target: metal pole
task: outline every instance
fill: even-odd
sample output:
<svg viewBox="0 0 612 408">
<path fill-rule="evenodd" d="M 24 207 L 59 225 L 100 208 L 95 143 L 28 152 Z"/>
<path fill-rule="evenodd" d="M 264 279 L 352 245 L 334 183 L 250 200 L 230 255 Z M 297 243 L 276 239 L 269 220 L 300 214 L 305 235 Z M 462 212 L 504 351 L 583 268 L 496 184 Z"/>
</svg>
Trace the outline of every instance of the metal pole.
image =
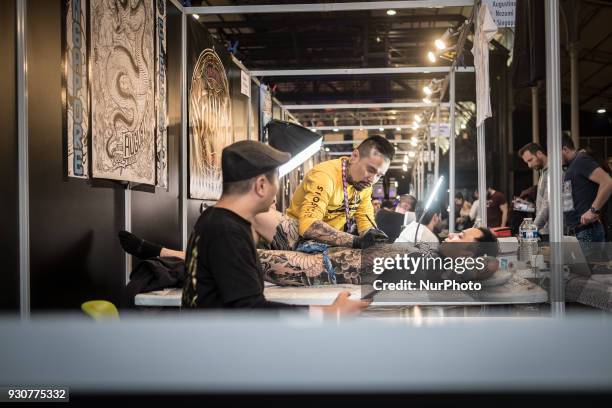
<svg viewBox="0 0 612 408">
<path fill-rule="evenodd" d="M 30 315 L 30 264 L 29 213 L 29 161 L 28 138 L 28 104 L 27 71 L 26 21 L 27 15 L 27 0 L 16 0 L 17 37 L 17 88 L 18 136 L 18 180 L 19 210 L 18 214 L 19 220 L 19 262 L 20 284 L 20 313 L 21 319 L 29 319 Z"/>
<path fill-rule="evenodd" d="M 480 224 L 481 227 L 488 227 L 488 223 L 486 207 L 487 200 L 486 171 L 486 157 L 485 134 L 485 126 L 486 118 L 477 128 L 477 155 L 478 177 L 479 206 Z M 478 30 L 479 25 L 478 17 L 475 26 L 475 30 Z M 489 75 L 489 73 L 485 71 L 484 75 Z M 476 17 L 478 14 L 478 9 L 476 12 Z M 488 47 L 487 52 L 488 54 Z"/>
<path fill-rule="evenodd" d="M 514 101 L 512 90 L 511 92 L 507 92 L 508 102 L 506 114 L 509 119 L 507 123 L 508 125 L 507 152 L 514 152 L 513 123 Z M 514 167 L 510 164 L 508 171 L 509 189 L 507 197 L 514 197 Z M 509 90 L 513 89 L 512 76 L 507 74 L 507 81 L 506 85 Z"/>
<path fill-rule="evenodd" d="M 442 73 L 450 72 L 451 67 L 383 67 L 381 68 L 349 68 L 327 69 L 288 69 L 254 70 L 250 71 L 251 75 L 260 77 L 271 76 L 312 76 L 335 75 L 362 75 L 385 74 L 419 74 Z M 459 72 L 474 72 L 474 67 L 458 67 L 454 69 Z"/>
<path fill-rule="evenodd" d="M 563 277 L 562 233 L 563 223 L 561 203 L 562 198 L 561 193 L 562 180 L 561 175 L 561 99 L 560 66 L 559 21 L 559 3 L 555 0 L 546 0 L 545 7 L 546 70 L 547 128 L 547 141 L 549 162 L 548 183 L 550 243 L 552 247 L 551 266 L 551 279 L 550 292 L 551 314 L 555 317 L 563 317 L 565 311 Z"/>
<path fill-rule="evenodd" d="M 426 131 L 427 133 L 427 141 L 426 139 L 427 147 L 427 156 L 428 172 L 432 172 L 431 149 L 431 134 L 429 126 L 428 127 Z"/>
<path fill-rule="evenodd" d="M 253 123 L 253 119 L 252 117 L 253 113 L 251 99 L 251 92 L 249 92 L 249 96 L 247 100 L 247 140 L 253 140 L 252 129 Z M 249 86 L 251 86 L 251 82 L 249 80 Z"/>
<path fill-rule="evenodd" d="M 132 219 L 131 215 L 132 199 L 130 187 L 128 182 L 124 191 L 124 229 L 131 232 L 132 228 Z M 126 252 L 125 255 L 125 280 L 126 284 L 129 283 L 129 278 L 132 267 L 132 256 Z"/>
<path fill-rule="evenodd" d="M 338 3 L 291 4 L 253 5 L 231 6 L 213 6 L 185 7 L 185 13 L 192 14 L 229 14 L 278 13 L 321 12 L 372 10 L 429 8 L 440 7 L 456 7 L 473 6 L 473 0 L 413 0 L 411 1 L 369 1 Z"/>
<path fill-rule="evenodd" d="M 425 108 L 433 106 L 429 103 L 421 102 L 402 102 L 400 103 L 341 103 L 333 104 L 335 103 L 323 104 L 316 104 L 284 105 L 289 111 L 300 110 L 335 109 L 365 109 L 374 108 L 378 109 L 389 108 Z M 449 103 L 441 103 L 440 106 L 444 107 L 448 107 Z"/>
<path fill-rule="evenodd" d="M 540 144 L 539 129 L 539 115 L 538 92 L 538 85 L 531 87 L 532 105 L 532 142 Z M 539 175 L 538 171 L 533 170 L 533 183 L 534 185 L 538 183 Z"/>
<path fill-rule="evenodd" d="M 318 131 L 323 130 L 328 130 L 330 131 L 335 129 L 342 130 L 364 130 L 395 129 L 399 127 L 396 125 L 345 125 L 341 126 L 318 126 L 313 129 Z M 410 128 L 407 126 L 399 126 L 400 129 L 408 130 Z"/>
<path fill-rule="evenodd" d="M 579 74 L 578 70 L 579 66 L 578 62 L 579 48 L 578 43 L 575 41 L 569 45 L 570 64 L 571 76 L 571 135 L 574 145 L 578 150 L 580 146 L 579 141 L 580 136 L 579 121 Z"/>
<path fill-rule="evenodd" d="M 187 182 L 188 178 L 187 165 L 188 162 L 187 151 L 188 136 L 187 93 L 187 21 L 186 20 L 187 16 L 184 12 L 181 16 L 181 190 L 180 196 L 181 214 L 181 227 L 182 237 L 181 242 L 183 250 L 186 250 L 188 238 L 187 220 L 188 198 L 188 187 Z"/>
<path fill-rule="evenodd" d="M 416 177 L 415 188 L 417 199 L 418 200 L 420 200 L 420 166 L 419 161 L 418 150 L 417 152 L 415 166 L 415 171 Z"/>
<path fill-rule="evenodd" d="M 438 104 L 436 108 L 436 131 L 435 148 L 435 152 L 434 175 L 434 179 L 437 181 L 439 177 L 439 149 L 440 127 L 440 105 Z"/>
<path fill-rule="evenodd" d="M 416 185 L 417 200 L 421 200 L 421 161 L 419 156 L 419 152 L 417 150 L 416 163 L 416 172 L 417 176 Z"/>
<path fill-rule="evenodd" d="M 455 160 L 455 86 L 455 71 L 452 69 L 449 74 L 450 79 L 449 83 L 450 91 L 450 107 L 449 130 L 449 232 L 455 232 L 455 208 L 454 204 L 455 184 L 455 169 L 456 165 Z"/>
<path fill-rule="evenodd" d="M 420 179 L 421 183 L 420 196 L 422 200 L 425 199 L 425 177 L 426 179 L 425 171 L 424 158 L 424 154 L 423 156 L 424 151 L 425 150 L 421 149 L 420 154 L 421 159 L 420 160 L 420 165 L 421 177 Z"/>
<path fill-rule="evenodd" d="M 417 200 L 420 200 L 421 199 L 420 194 L 420 164 L 418 160 L 418 156 L 417 155 L 416 170 L 417 177 L 416 184 L 416 194 Z"/>
<path fill-rule="evenodd" d="M 486 157 L 485 134 L 485 120 L 477 129 L 477 152 L 478 174 L 479 207 L 480 222 L 480 226 L 484 227 L 488 227 L 486 204 L 487 200 L 486 169 Z"/>
</svg>

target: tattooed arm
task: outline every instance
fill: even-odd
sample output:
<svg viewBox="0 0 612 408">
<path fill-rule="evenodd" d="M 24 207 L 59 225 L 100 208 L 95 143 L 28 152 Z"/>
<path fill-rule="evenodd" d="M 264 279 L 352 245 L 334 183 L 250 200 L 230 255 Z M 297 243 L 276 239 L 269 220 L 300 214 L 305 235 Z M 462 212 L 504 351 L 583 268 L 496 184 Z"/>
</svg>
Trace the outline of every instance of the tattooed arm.
<svg viewBox="0 0 612 408">
<path fill-rule="evenodd" d="M 311 226 L 304 232 L 303 237 L 307 239 L 311 239 L 333 246 L 352 247 L 354 242 L 355 236 L 335 229 L 322 221 L 316 221 L 311 224 Z"/>
</svg>

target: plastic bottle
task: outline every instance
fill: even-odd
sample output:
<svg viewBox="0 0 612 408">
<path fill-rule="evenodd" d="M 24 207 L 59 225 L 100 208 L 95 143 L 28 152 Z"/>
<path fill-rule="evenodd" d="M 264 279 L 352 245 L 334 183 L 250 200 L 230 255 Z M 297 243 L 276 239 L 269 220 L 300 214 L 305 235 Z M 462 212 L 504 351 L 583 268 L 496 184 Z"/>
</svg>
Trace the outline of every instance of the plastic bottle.
<svg viewBox="0 0 612 408">
<path fill-rule="evenodd" d="M 538 246 L 539 237 L 538 234 L 538 229 L 532 218 L 525 218 L 519 228 L 519 260 L 527 262 L 527 261 L 531 261 L 531 255 L 537 255 L 539 251 Z"/>
</svg>

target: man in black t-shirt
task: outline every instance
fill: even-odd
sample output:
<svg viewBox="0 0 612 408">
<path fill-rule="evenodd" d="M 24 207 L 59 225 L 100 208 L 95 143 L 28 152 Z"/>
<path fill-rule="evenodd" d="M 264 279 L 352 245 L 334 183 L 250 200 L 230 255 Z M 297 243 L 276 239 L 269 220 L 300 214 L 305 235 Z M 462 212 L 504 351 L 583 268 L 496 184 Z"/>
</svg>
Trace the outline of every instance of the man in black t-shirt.
<svg viewBox="0 0 612 408">
<path fill-rule="evenodd" d="M 223 193 L 216 205 L 205 210 L 198 220 L 190 237 L 186 253 L 187 280 L 183 290 L 182 305 L 188 308 L 227 308 L 270 309 L 285 308 L 293 306 L 266 300 L 264 296 L 264 279 L 253 236 L 252 222 L 255 215 L 267 211 L 274 202 L 278 188 L 278 167 L 289 160 L 289 155 L 256 141 L 241 141 L 226 147 L 222 153 Z M 349 300 L 350 292 L 341 292 L 331 306 L 311 307 L 311 311 L 335 314 L 355 314 L 368 306 L 368 301 Z"/>
<path fill-rule="evenodd" d="M 487 223 L 490 228 L 503 227 L 507 227 L 508 211 L 508 204 L 504 194 L 488 186 L 487 193 Z"/>
<path fill-rule="evenodd" d="M 562 154 L 563 164 L 567 166 L 564 176 L 562 194 L 566 233 L 575 236 L 581 242 L 605 242 L 604 227 L 601 222 L 601 212 L 612 193 L 612 179 L 597 163 L 592 157 L 585 153 L 576 151 L 570 135 L 564 134 L 562 140 Z"/>
</svg>

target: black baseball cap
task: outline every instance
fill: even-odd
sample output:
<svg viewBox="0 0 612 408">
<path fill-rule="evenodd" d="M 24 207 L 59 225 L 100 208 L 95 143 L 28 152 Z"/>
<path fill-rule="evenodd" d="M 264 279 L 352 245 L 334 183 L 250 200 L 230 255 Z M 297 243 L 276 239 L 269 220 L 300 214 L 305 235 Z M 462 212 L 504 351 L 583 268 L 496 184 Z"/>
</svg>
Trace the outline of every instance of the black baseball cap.
<svg viewBox="0 0 612 408">
<path fill-rule="evenodd" d="M 260 142 L 254 141 L 240 141 L 230 145 L 223 149 L 222 154 L 222 172 L 223 182 L 235 182 L 249 179 L 268 172 L 277 168 L 290 160 L 291 154 L 280 151 Z"/>
</svg>

